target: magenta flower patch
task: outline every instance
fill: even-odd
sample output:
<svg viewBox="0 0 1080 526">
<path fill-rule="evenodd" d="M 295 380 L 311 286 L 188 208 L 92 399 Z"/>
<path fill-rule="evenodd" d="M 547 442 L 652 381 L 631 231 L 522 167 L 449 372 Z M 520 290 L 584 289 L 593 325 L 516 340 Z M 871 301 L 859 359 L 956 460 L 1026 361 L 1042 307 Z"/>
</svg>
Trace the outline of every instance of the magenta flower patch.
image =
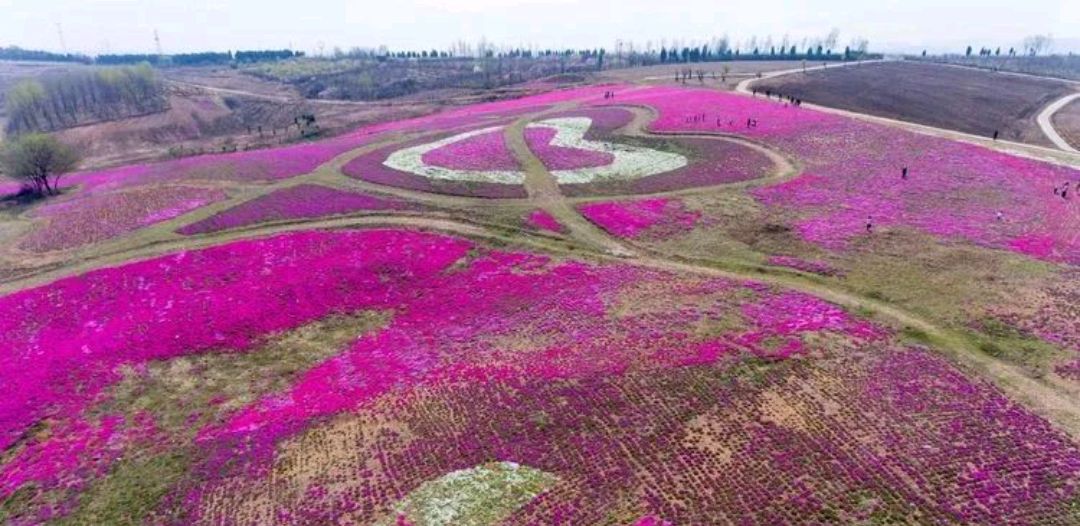
<svg viewBox="0 0 1080 526">
<path fill-rule="evenodd" d="M 303 184 L 279 190 L 244 203 L 179 229 L 179 233 L 186 235 L 202 234 L 268 222 L 296 219 L 308 219 L 366 211 L 385 211 L 410 209 L 414 206 L 402 201 L 370 195 L 358 192 L 339 190 L 312 184 Z"/>
<path fill-rule="evenodd" d="M 767 524 L 793 517 L 921 516 L 933 522 L 1052 521 L 1064 516 L 1080 479 L 1080 454 L 1066 436 L 932 354 L 895 347 L 892 332 L 815 298 L 751 282 L 684 276 L 622 264 L 596 265 L 526 254 L 484 250 L 467 241 L 431 234 L 377 230 L 292 233 L 177 254 L 100 270 L 0 297 L 0 384 L 0 448 L 11 452 L 0 465 L 0 500 L 23 488 L 80 490 L 101 475 L 135 443 L 154 439 L 154 420 L 149 416 L 95 413 L 124 368 L 196 353 L 248 351 L 268 336 L 334 314 L 376 309 L 394 315 L 382 329 L 364 335 L 300 375 L 290 387 L 267 395 L 199 429 L 192 467 L 171 495 L 181 522 L 376 522 L 396 516 L 393 507 L 407 494 L 417 503 L 438 501 L 445 483 L 487 466 L 542 473 L 550 485 L 510 515 L 525 523 L 594 523 L 615 510 L 658 523 L 694 524 L 729 513 Z M 283 469 L 286 442 L 326 438 L 351 446 L 318 448 L 310 470 Z M 355 438 L 344 426 L 324 434 L 319 428 L 363 418 Z M 50 433 L 26 432 L 44 420 Z"/>
<path fill-rule="evenodd" d="M 538 230 L 544 230 L 557 233 L 562 233 L 565 229 L 558 221 L 555 217 L 545 210 L 538 209 L 529 213 L 526 217 L 526 224 Z"/>
<path fill-rule="evenodd" d="M 161 186 L 142 188 L 119 192 L 81 194 L 69 199 L 47 203 L 34 210 L 33 214 L 46 220 L 45 224 L 31 231 L 19 244 L 20 249 L 35 252 L 41 252 L 74 248 L 87 244 L 108 240 L 144 227 L 174 218 L 211 203 L 225 198 L 223 191 L 186 186 Z"/>
<path fill-rule="evenodd" d="M 594 151 L 562 146 L 553 145 L 552 141 L 556 135 L 556 129 L 543 127 L 526 128 L 525 133 L 526 142 L 530 149 L 543 163 L 548 170 L 572 170 L 610 165 L 614 160 L 614 156 L 608 152 Z"/>
<path fill-rule="evenodd" d="M 658 198 L 632 201 L 591 203 L 578 206 L 579 211 L 589 220 L 615 236 L 635 239 L 646 233 L 656 237 L 665 238 L 693 229 L 700 218 L 700 212 L 686 210 L 681 200 L 675 199 Z"/>
<path fill-rule="evenodd" d="M 1000 153 L 977 146 L 773 102 L 712 91 L 656 88 L 627 93 L 622 102 L 653 106 L 661 116 L 649 126 L 653 131 L 739 134 L 767 143 L 800 160 L 806 171 L 794 180 L 753 191 L 753 195 L 767 206 L 796 212 L 796 228 L 805 239 L 834 250 L 842 250 L 864 233 L 868 216 L 876 228 L 910 227 L 933 235 L 1024 253 L 1040 259 L 1080 263 L 1080 237 L 1072 226 L 1080 222 L 1080 200 L 1056 197 L 1052 190 L 1067 181 L 1080 182 L 1080 171 Z M 905 180 L 900 174 L 906 166 L 909 174 Z"/>
<path fill-rule="evenodd" d="M 434 166 L 459 170 L 502 170 L 507 171 L 520 169 L 519 164 L 508 148 L 505 139 L 505 134 L 502 128 L 484 132 L 430 151 L 424 154 L 421 159 L 426 164 Z"/>
</svg>

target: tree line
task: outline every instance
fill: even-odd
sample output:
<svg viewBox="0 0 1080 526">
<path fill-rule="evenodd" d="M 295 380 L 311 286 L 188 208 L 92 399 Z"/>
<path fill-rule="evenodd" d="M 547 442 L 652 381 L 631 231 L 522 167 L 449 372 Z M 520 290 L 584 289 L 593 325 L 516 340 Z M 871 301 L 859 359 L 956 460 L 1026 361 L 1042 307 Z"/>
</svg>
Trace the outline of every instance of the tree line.
<svg viewBox="0 0 1080 526">
<path fill-rule="evenodd" d="M 68 63 L 78 63 L 89 64 L 93 62 L 92 58 L 83 54 L 56 53 L 38 50 L 31 50 L 23 49 L 17 46 L 11 46 L 7 47 L 0 47 L 0 60 L 19 61 L 55 62 Z"/>
<path fill-rule="evenodd" d="M 134 65 L 145 63 L 156 66 L 194 66 L 239 64 L 281 60 L 305 56 L 304 52 L 287 49 L 277 50 L 245 50 L 218 52 L 204 52 L 169 54 L 105 54 L 90 56 L 81 54 L 57 53 L 39 50 L 29 50 L 14 46 L 0 47 L 0 60 L 72 63 L 107 65 Z"/>
<path fill-rule="evenodd" d="M 149 54 L 114 54 L 98 55 L 94 60 L 95 64 L 108 65 L 129 65 L 145 63 L 160 67 L 179 66 L 230 65 L 236 63 L 241 64 L 282 60 L 304 56 L 304 52 L 285 49 L 280 50 L 247 50 L 219 52 L 202 52 L 165 55 Z"/>
<path fill-rule="evenodd" d="M 150 66 L 145 63 L 136 66 L 78 69 L 21 81 L 12 86 L 5 99 L 9 115 L 7 131 L 13 134 L 41 131 L 53 131 L 88 123 L 159 112 L 168 108 L 164 85 Z"/>
<path fill-rule="evenodd" d="M 875 58 L 880 55 L 868 53 L 865 49 L 859 50 L 846 46 L 842 53 L 836 52 L 821 45 L 806 48 L 805 52 L 800 52 L 794 44 L 786 48 L 773 46 L 766 50 L 754 48 L 748 53 L 743 53 L 740 49 L 712 50 L 706 44 L 699 47 L 688 47 L 667 49 L 662 47 L 656 58 L 661 63 L 678 63 L 743 60 L 826 60 L 833 61 Z"/>
</svg>

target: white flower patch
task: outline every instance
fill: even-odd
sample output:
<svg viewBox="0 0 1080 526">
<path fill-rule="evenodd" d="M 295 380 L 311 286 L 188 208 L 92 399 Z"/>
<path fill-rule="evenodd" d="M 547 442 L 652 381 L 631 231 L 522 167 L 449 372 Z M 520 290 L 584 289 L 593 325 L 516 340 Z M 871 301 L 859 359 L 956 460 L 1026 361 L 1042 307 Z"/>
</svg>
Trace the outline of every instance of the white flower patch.
<svg viewBox="0 0 1080 526">
<path fill-rule="evenodd" d="M 592 124 L 592 119 L 585 117 L 570 117 L 545 120 L 528 126 L 532 128 L 546 127 L 555 129 L 556 133 L 551 142 L 554 146 L 606 153 L 612 155 L 615 160 L 609 165 L 566 170 L 558 170 L 551 172 L 559 184 L 579 184 L 613 180 L 620 181 L 637 179 L 682 168 L 688 164 L 688 160 L 685 156 L 653 149 L 621 144 L 586 140 L 584 136 Z"/>
<path fill-rule="evenodd" d="M 525 175 L 523 171 L 481 170 L 462 170 L 429 165 L 423 162 L 422 157 L 430 151 L 483 134 L 501 130 L 501 127 L 492 127 L 471 131 L 434 142 L 399 150 L 390 155 L 383 163 L 387 167 L 433 179 L 438 179 L 450 181 L 511 184 L 520 184 L 524 182 Z"/>
<path fill-rule="evenodd" d="M 601 181 L 623 181 L 641 178 L 682 168 L 689 163 L 685 156 L 653 149 L 621 144 L 586 140 L 584 136 L 592 124 L 592 120 L 586 116 L 549 119 L 528 125 L 528 128 L 549 128 L 556 131 L 550 143 L 555 146 L 611 154 L 613 162 L 604 166 L 587 167 L 576 169 L 551 171 L 558 184 L 583 184 Z M 524 171 L 489 170 L 464 170 L 428 165 L 422 160 L 425 154 L 436 149 L 483 134 L 498 131 L 503 127 L 490 127 L 464 133 L 437 141 L 396 151 L 384 161 L 383 166 L 429 178 L 449 181 L 510 184 L 523 184 L 525 177 Z"/>
<path fill-rule="evenodd" d="M 554 475 L 536 469 L 511 462 L 504 461 L 485 464 L 471 468 L 454 471 L 420 485 L 394 507 L 395 513 L 376 523 L 379 526 L 392 526 L 399 515 L 415 526 L 486 526 L 500 524 L 515 511 L 558 481 Z"/>
</svg>

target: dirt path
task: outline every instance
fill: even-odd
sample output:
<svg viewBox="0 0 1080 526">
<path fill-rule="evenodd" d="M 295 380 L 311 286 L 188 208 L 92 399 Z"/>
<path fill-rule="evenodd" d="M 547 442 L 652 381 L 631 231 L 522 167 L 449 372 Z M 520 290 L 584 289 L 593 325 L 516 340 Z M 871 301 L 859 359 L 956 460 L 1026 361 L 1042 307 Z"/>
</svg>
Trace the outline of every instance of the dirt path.
<svg viewBox="0 0 1080 526">
<path fill-rule="evenodd" d="M 918 133 L 970 143 L 1027 158 L 1073 167 L 1080 166 L 1080 155 L 1074 150 L 1059 149 L 1003 140 L 997 140 L 987 137 L 894 119 L 861 113 L 803 102 L 802 106 L 824 112 L 905 129 Z M 771 72 L 759 78 L 746 79 L 737 85 L 735 92 L 753 97 L 752 85 L 758 81 L 779 76 L 802 73 L 802 68 Z M 832 66 L 833 67 L 846 67 L 865 64 L 886 62 L 888 60 L 876 60 Z M 805 68 L 807 72 L 824 68 Z M 783 101 L 773 101 L 779 105 Z"/>
<path fill-rule="evenodd" d="M 613 238 L 583 217 L 568 201 L 563 195 L 555 178 L 527 145 L 524 135 L 524 128 L 534 120 L 542 120 L 544 115 L 564 111 L 565 108 L 556 108 L 539 115 L 527 116 L 519 119 L 506 129 L 507 145 L 525 171 L 525 186 L 531 203 L 536 207 L 547 211 L 569 230 L 571 237 L 612 255 L 623 257 L 631 256 L 633 252 L 617 239 Z"/>
<path fill-rule="evenodd" d="M 1056 112 L 1063 108 L 1075 99 L 1080 98 L 1080 93 L 1074 93 L 1065 96 L 1053 102 L 1043 109 L 1037 117 L 1037 122 L 1040 128 L 1047 137 L 1059 148 L 1065 151 L 1080 153 L 1080 152 L 1059 135 L 1053 126 L 1052 117 Z"/>
<path fill-rule="evenodd" d="M 281 103 L 307 103 L 327 105 L 348 106 L 369 106 L 373 103 L 359 101 L 337 100 L 311 99 L 300 97 L 296 97 L 280 96 L 235 89 L 218 87 L 170 79 L 166 79 L 166 83 L 182 87 L 192 88 L 223 95 L 233 95 Z"/>
</svg>

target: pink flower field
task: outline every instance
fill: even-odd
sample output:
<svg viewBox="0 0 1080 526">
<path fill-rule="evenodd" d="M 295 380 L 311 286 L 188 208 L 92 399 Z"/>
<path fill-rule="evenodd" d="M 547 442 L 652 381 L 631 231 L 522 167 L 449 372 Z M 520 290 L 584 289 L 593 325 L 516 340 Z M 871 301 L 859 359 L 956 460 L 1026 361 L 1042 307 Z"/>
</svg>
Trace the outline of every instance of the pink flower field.
<svg viewBox="0 0 1080 526">
<path fill-rule="evenodd" d="M 554 136 L 554 130 L 547 128 L 533 128 L 525 130 L 525 139 L 530 149 L 544 164 L 548 170 L 565 170 L 606 165 L 611 164 L 613 157 L 607 153 L 560 147 L 551 145 L 551 141 Z M 601 141 L 615 141 L 614 131 L 630 123 L 634 115 L 627 110 L 612 108 L 592 108 L 545 115 L 545 119 L 557 119 L 569 117 L 588 117 L 592 122 L 584 137 L 586 140 Z"/>
<path fill-rule="evenodd" d="M 431 151 L 422 156 L 422 160 L 429 165 L 462 170 L 520 170 L 519 164 L 507 147 L 503 129 L 499 128 Z"/>
<path fill-rule="evenodd" d="M 558 233 L 562 233 L 566 230 L 558 221 L 558 220 L 547 211 L 538 209 L 531 212 L 525 217 L 525 223 L 532 228 Z"/>
<path fill-rule="evenodd" d="M 169 220 L 206 205 L 226 198 L 221 190 L 184 186 L 171 186 L 145 187 L 120 192 L 81 194 L 71 199 L 47 204 L 35 209 L 33 215 L 45 220 L 44 224 L 31 231 L 19 244 L 20 249 L 35 252 L 43 252 L 73 248 L 110 239 L 153 224 Z"/>
<path fill-rule="evenodd" d="M 603 85 L 457 108 L 425 117 L 369 126 L 331 140 L 276 149 L 199 157 L 71 175 L 62 195 L 37 203 L 4 202 L 15 220 L 0 229 L 15 249 L 0 254 L 0 353 L 0 523 L 22 526 L 46 523 L 191 525 L 499 525 L 1073 524 L 1080 518 L 1080 456 L 1066 383 L 1080 381 L 1080 362 L 1062 354 L 1077 344 L 1080 200 L 1054 195 L 1053 186 L 1080 183 L 1080 171 L 858 120 L 715 90 Z M 881 279 L 906 286 L 946 258 L 1011 270 L 978 272 L 974 292 L 933 276 L 902 300 Z M 883 253 L 875 235 L 899 246 L 916 232 L 927 261 L 903 262 L 910 246 Z M 508 145 L 507 126 L 516 121 L 535 158 L 520 162 Z M 942 243 L 971 244 L 955 251 L 925 243 L 929 235 Z M 653 134 L 633 132 L 651 110 Z M 1008 363 L 1016 346 L 1030 362 Z"/>
<path fill-rule="evenodd" d="M 99 193 L 145 185 L 192 181 L 229 181 L 241 183 L 256 183 L 277 181 L 308 173 L 336 156 L 363 145 L 371 139 L 358 138 L 351 135 L 318 142 L 277 148 L 233 153 L 196 156 L 153 164 L 135 165 L 67 175 L 60 180 L 63 188 L 79 187 L 82 193 Z"/>
<path fill-rule="evenodd" d="M 523 253 L 487 250 L 465 240 L 413 231 L 292 232 L 98 270 L 1 297 L 0 342 L 9 351 L 0 356 L 0 442 L 0 500 L 18 492 L 31 509 L 15 525 L 78 511 L 72 496 L 107 474 L 126 453 L 142 448 L 187 447 L 187 466 L 162 500 L 164 522 L 214 524 L 411 522 L 442 476 L 502 461 L 543 487 L 504 513 L 522 523 L 594 523 L 618 513 L 657 523 L 690 524 L 736 515 L 756 523 L 883 520 L 914 515 L 935 523 L 996 521 L 1041 524 L 1066 518 L 1080 480 L 1080 451 L 1049 425 L 924 350 L 900 346 L 889 328 L 854 318 L 830 303 L 754 282 L 686 277 L 620 264 L 595 265 Z M 287 388 L 232 407 L 227 395 L 196 411 L 221 411 L 195 432 L 193 445 L 151 409 L 118 405 L 124 375 L 186 356 L 254 353 L 267 337 L 324 318 L 360 311 L 391 312 L 388 324 L 355 340 L 299 375 Z M 311 470 L 293 470 L 297 450 Z"/>
<path fill-rule="evenodd" d="M 643 200 L 616 202 L 602 202 L 585 204 L 578 207 L 583 216 L 606 231 L 619 237 L 634 239 L 647 234 L 655 238 L 665 238 L 694 229 L 700 218 L 700 212 L 686 211 L 681 200 L 675 199 L 656 198 Z"/>
<path fill-rule="evenodd" d="M 796 227 L 804 239 L 840 251 L 864 233 L 868 215 L 877 228 L 912 228 L 947 239 L 954 239 L 1023 253 L 1045 260 L 1080 263 L 1080 233 L 1070 225 L 1080 224 L 1080 201 L 1057 198 L 1051 190 L 1067 181 L 1080 182 L 1079 170 L 1020 158 L 971 145 L 754 98 L 710 91 L 658 88 L 627 93 L 619 102 L 648 105 L 657 109 L 660 117 L 649 126 L 656 132 L 735 133 L 761 141 L 796 157 L 805 167 L 802 175 L 791 181 L 754 191 L 756 199 L 776 209 L 791 210 L 797 217 Z M 757 118 L 757 127 L 745 127 L 746 118 Z M 909 179 L 901 180 L 901 167 L 909 167 Z M 1003 220 L 996 219 L 1000 210 Z"/>
<path fill-rule="evenodd" d="M 276 191 L 244 203 L 182 228 L 177 231 L 185 235 L 202 234 L 268 222 L 296 219 L 310 219 L 363 211 L 407 210 L 413 206 L 405 202 L 354 192 L 333 189 L 319 185 L 303 184 Z"/>
</svg>

